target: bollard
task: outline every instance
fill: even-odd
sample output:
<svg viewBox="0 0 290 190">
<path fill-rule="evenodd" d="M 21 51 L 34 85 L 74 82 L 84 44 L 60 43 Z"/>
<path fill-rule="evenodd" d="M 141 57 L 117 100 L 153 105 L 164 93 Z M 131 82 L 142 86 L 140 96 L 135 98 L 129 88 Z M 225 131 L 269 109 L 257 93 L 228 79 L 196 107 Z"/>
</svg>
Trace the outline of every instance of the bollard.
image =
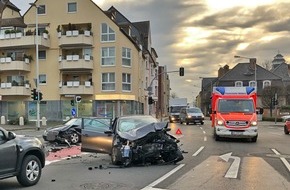
<svg viewBox="0 0 290 190">
<path fill-rule="evenodd" d="M 45 117 L 42 117 L 42 126 L 46 126 L 47 125 L 47 121 Z"/>
<path fill-rule="evenodd" d="M 5 125 L 6 123 L 5 116 L 1 116 L 1 125 Z"/>
<path fill-rule="evenodd" d="M 24 125 L 24 119 L 21 115 L 21 117 L 19 117 L 19 125 L 22 126 Z"/>
</svg>

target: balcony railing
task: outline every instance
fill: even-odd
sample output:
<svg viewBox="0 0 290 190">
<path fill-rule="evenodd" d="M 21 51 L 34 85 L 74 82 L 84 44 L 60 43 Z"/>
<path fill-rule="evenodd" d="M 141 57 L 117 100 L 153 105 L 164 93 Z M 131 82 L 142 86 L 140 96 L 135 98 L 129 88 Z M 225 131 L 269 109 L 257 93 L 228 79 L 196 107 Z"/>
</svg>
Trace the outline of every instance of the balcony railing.
<svg viewBox="0 0 290 190">
<path fill-rule="evenodd" d="M 59 68 L 60 70 L 71 69 L 93 69 L 93 60 L 91 56 L 87 55 L 83 56 L 75 55 L 67 55 L 65 56 L 59 56 Z"/>
<path fill-rule="evenodd" d="M 2 96 L 5 95 L 15 95 L 30 96 L 30 85 L 28 84 L 14 86 L 12 83 L 1 83 L 0 93 Z"/>
<path fill-rule="evenodd" d="M 14 47 L 18 48 L 31 48 L 35 46 L 35 36 L 33 35 L 29 35 L 25 36 L 20 33 L 19 36 L 16 37 L 17 33 L 15 35 L 11 36 L 13 34 L 4 34 L 0 35 L 0 48 L 10 48 Z M 38 36 L 38 41 L 40 49 L 41 48 L 49 48 L 50 46 L 50 40 L 46 33 L 42 35 Z"/>
<path fill-rule="evenodd" d="M 21 71 L 31 71 L 30 64 L 29 65 L 30 61 L 28 58 L 23 59 L 25 60 L 12 60 L 12 58 L 10 57 L 4 57 L 0 58 L 0 71 L 10 71 L 14 70 Z"/>
<path fill-rule="evenodd" d="M 58 34 L 59 40 L 59 46 L 66 46 L 83 45 L 87 45 L 92 46 L 93 44 L 93 36 L 92 36 L 90 31 L 84 31 L 84 33 L 79 33 L 79 31 L 78 30 L 75 30 L 71 31 L 67 31 L 64 33 L 59 32 Z"/>
<path fill-rule="evenodd" d="M 61 95 L 76 94 L 85 94 L 92 95 L 94 92 L 92 84 L 90 81 L 85 81 L 82 83 L 79 81 L 68 81 L 64 82 L 60 82 L 59 84 L 60 92 Z"/>
</svg>

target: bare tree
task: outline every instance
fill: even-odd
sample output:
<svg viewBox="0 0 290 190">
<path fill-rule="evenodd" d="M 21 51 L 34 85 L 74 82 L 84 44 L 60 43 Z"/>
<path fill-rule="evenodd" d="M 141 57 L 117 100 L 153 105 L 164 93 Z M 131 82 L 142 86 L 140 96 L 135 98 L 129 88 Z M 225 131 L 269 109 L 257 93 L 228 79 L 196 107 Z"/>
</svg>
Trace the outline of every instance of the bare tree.
<svg viewBox="0 0 290 190">
<path fill-rule="evenodd" d="M 267 70 L 271 70 L 272 66 L 272 62 L 269 60 L 263 60 L 265 61 L 261 63 L 261 66 Z"/>
<path fill-rule="evenodd" d="M 274 103 L 270 100 L 275 96 L 276 92 L 278 96 L 283 94 L 283 89 L 281 87 L 277 86 L 267 86 L 269 87 L 265 87 L 262 92 L 262 103 L 264 107 L 270 107 L 270 108 L 272 107 L 271 103 Z"/>
</svg>

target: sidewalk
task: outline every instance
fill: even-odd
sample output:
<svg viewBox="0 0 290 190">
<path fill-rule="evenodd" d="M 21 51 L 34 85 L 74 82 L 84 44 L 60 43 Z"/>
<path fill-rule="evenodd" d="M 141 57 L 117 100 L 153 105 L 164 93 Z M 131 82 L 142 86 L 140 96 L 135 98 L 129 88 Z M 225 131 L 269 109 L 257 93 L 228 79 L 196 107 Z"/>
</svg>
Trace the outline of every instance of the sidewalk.
<svg viewBox="0 0 290 190">
<path fill-rule="evenodd" d="M 48 122 L 46 126 L 40 125 L 39 129 L 36 125 L 36 123 L 31 122 L 29 123 L 21 126 L 19 125 L 0 124 L 0 128 L 1 127 L 7 130 L 12 131 L 19 131 L 23 130 L 32 131 L 43 131 L 48 128 L 58 125 L 62 124 L 62 122 Z"/>
</svg>

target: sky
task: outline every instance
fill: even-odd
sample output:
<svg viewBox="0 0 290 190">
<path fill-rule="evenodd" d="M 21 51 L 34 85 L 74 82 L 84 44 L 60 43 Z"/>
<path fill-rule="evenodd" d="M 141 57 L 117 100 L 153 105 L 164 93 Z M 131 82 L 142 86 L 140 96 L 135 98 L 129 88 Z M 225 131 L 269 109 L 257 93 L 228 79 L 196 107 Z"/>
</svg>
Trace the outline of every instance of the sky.
<svg viewBox="0 0 290 190">
<path fill-rule="evenodd" d="M 217 72 L 219 68 L 228 65 L 232 69 L 238 62 L 248 62 L 248 58 L 257 58 L 257 64 L 262 65 L 266 63 L 271 63 L 275 55 L 279 53 L 283 55 L 287 62 L 290 61 L 290 0 L 141 0 L 93 0 L 101 9 L 106 10 L 110 7 L 113 6 L 132 22 L 146 21 L 150 21 L 152 41 L 152 46 L 156 51 L 158 55 L 158 61 L 161 66 L 166 66 L 168 71 L 176 71 L 181 67 L 185 67 L 185 76 L 181 77 L 176 73 L 169 73 L 169 77 L 171 82 L 171 93 L 175 93 L 180 98 L 187 98 L 189 103 L 193 102 L 201 89 L 201 81 L 203 77 L 217 77 Z M 24 13 L 32 0 L 9 0 L 13 3 Z M 234 59 L 235 54 L 245 57 L 241 59 Z"/>
</svg>

